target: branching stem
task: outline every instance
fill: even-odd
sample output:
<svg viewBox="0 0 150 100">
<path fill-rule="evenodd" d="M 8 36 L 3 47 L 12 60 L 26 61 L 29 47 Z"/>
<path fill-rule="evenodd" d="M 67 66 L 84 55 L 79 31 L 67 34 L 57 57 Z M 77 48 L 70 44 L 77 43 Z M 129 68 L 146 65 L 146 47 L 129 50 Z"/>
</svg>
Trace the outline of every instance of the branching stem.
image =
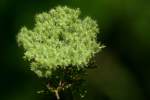
<svg viewBox="0 0 150 100">
<path fill-rule="evenodd" d="M 55 95 L 57 99 L 58 100 L 60 100 L 60 96 L 59 93 L 62 89 L 64 92 L 64 89 L 71 87 L 71 84 L 69 84 L 65 85 L 65 82 L 60 81 L 58 86 L 59 87 L 55 88 L 50 85 L 50 82 L 47 86 L 48 90 L 51 90 L 49 91 L 55 93 Z"/>
</svg>

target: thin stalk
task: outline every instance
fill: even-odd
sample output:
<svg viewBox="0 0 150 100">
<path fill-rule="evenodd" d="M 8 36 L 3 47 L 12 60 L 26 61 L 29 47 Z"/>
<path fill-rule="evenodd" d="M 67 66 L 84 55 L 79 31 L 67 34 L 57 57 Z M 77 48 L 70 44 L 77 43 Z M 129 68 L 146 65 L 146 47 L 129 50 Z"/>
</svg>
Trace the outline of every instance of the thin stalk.
<svg viewBox="0 0 150 100">
<path fill-rule="evenodd" d="M 58 99 L 56 100 L 60 100 L 60 98 L 58 90 L 54 90 L 56 98 Z"/>
</svg>

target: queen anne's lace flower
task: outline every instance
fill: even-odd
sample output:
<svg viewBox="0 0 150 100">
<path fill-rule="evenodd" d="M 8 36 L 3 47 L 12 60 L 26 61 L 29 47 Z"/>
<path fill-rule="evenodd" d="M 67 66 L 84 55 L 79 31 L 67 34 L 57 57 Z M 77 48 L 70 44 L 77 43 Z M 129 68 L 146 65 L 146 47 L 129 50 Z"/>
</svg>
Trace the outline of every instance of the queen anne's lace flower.
<svg viewBox="0 0 150 100">
<path fill-rule="evenodd" d="M 77 67 L 79 70 L 87 66 L 89 61 L 94 55 L 96 53 L 101 50 L 102 46 L 98 43 L 96 41 L 97 33 L 99 32 L 97 23 L 89 17 L 86 17 L 82 19 L 80 17 L 80 10 L 78 9 L 72 9 L 65 6 L 63 7 L 59 6 L 54 9 L 52 9 L 48 12 L 44 12 L 35 16 L 35 27 L 31 30 L 30 30 L 25 27 L 22 28 L 20 32 L 17 36 L 17 40 L 20 46 L 21 46 L 25 49 L 24 58 L 27 60 L 31 63 L 31 70 L 35 72 L 38 76 L 43 77 L 47 77 L 51 76 L 52 72 L 52 70 L 57 70 L 58 67 L 61 67 L 65 69 L 68 66 Z"/>
</svg>

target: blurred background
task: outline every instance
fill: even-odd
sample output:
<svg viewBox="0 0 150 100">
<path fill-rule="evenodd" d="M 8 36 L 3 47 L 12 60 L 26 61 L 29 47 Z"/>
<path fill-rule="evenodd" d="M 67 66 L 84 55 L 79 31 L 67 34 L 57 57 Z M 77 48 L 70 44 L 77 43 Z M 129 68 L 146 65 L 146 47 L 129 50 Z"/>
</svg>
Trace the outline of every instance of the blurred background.
<svg viewBox="0 0 150 100">
<path fill-rule="evenodd" d="M 107 47 L 96 56 L 96 63 L 100 66 L 96 69 L 89 70 L 89 73 L 87 77 L 88 83 L 88 93 L 83 100 L 150 100 L 150 1 L 148 0 L 0 0 L 0 100 L 42 100 L 36 92 L 41 89 L 43 83 L 40 80 L 32 71 L 31 73 L 28 63 L 23 61 L 22 56 L 23 52 L 17 45 L 16 40 L 16 36 L 19 31 L 21 27 L 25 26 L 29 28 L 33 28 L 34 22 L 34 18 L 35 14 L 50 10 L 52 8 L 58 5 L 66 5 L 72 8 L 80 8 L 83 16 L 90 16 L 98 22 L 100 30 L 100 34 L 98 37 L 98 41 L 103 43 Z"/>
</svg>

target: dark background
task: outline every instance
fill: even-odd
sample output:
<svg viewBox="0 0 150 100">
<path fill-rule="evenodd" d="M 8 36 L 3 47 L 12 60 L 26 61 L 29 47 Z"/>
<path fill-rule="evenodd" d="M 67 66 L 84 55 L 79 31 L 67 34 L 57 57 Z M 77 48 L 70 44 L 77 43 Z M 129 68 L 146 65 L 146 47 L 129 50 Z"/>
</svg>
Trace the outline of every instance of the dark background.
<svg viewBox="0 0 150 100">
<path fill-rule="evenodd" d="M 41 100 L 41 97 L 35 92 L 41 89 L 43 84 L 37 76 L 32 72 L 30 70 L 28 63 L 24 62 L 22 58 L 23 53 L 21 49 L 17 45 L 16 40 L 16 36 L 21 27 L 25 26 L 29 28 L 32 28 L 34 24 L 34 18 L 35 14 L 48 10 L 58 5 L 66 5 L 72 8 L 80 8 L 83 16 L 90 16 L 98 22 L 101 32 L 100 36 L 98 36 L 98 40 L 107 46 L 102 52 L 97 55 L 96 61 L 99 66 L 97 69 L 90 70 L 87 78 L 88 82 L 88 93 L 84 100 L 150 100 L 150 1 L 148 0 L 0 0 L 0 100 Z"/>
</svg>

